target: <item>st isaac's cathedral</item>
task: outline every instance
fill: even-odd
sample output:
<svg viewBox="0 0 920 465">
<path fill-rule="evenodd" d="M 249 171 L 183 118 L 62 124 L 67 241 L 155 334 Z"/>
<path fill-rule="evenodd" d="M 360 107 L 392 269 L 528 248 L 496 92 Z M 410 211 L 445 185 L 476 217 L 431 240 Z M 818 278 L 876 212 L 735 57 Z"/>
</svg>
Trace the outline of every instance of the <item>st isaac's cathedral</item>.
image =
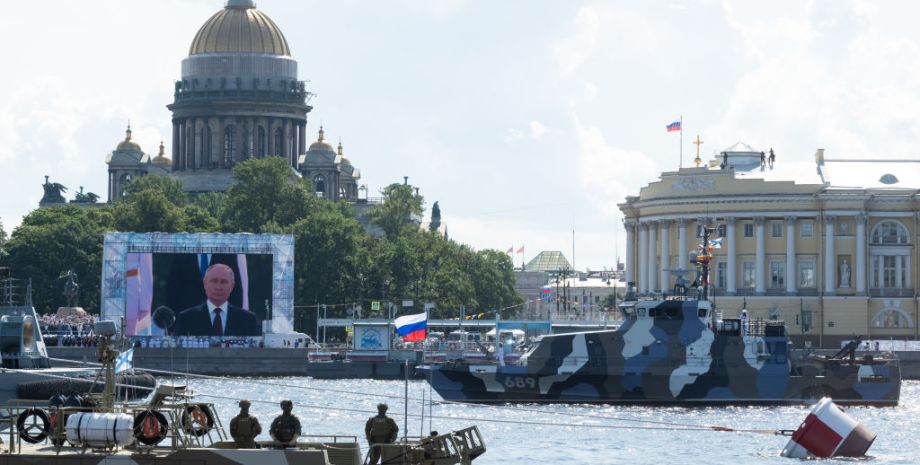
<svg viewBox="0 0 920 465">
<path fill-rule="evenodd" d="M 360 172 L 344 154 L 341 141 L 336 149 L 326 140 L 324 130 L 320 127 L 317 139 L 308 145 L 306 127 L 312 94 L 306 90 L 304 81 L 298 80 L 297 63 L 292 57 L 288 43 L 278 26 L 249 0 L 229 0 L 224 8 L 207 20 L 192 40 L 188 56 L 181 62 L 181 79 L 174 83 L 174 101 L 166 107 L 172 112 L 171 158 L 165 154 L 165 145 L 161 142 L 158 155 L 150 156 L 132 139 L 130 126 L 125 137 L 107 157 L 109 203 L 121 196 L 124 183 L 135 177 L 150 174 L 166 174 L 183 182 L 185 190 L 191 194 L 226 190 L 232 183 L 232 168 L 235 164 L 254 157 L 281 156 L 306 179 L 312 180 L 317 196 L 333 200 L 358 201 Z"/>
</svg>

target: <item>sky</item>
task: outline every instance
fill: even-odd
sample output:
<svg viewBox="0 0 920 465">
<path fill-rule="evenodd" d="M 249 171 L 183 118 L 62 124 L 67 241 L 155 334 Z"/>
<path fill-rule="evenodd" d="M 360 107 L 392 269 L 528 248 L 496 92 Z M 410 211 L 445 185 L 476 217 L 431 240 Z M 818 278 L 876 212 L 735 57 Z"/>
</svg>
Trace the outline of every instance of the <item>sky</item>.
<svg viewBox="0 0 920 465">
<path fill-rule="evenodd" d="M 752 2 L 690 1 L 463 0 L 313 1 L 260 0 L 256 5 L 282 29 L 312 97 L 307 134 L 314 141 L 321 122 L 329 140 L 341 142 L 372 195 L 406 176 L 426 200 L 426 217 L 437 200 L 450 237 L 479 249 L 524 250 L 511 256 L 517 266 L 544 250 L 561 250 L 578 270 L 599 270 L 625 259 L 625 234 L 617 205 L 665 172 L 692 165 L 698 135 L 704 160 L 741 140 L 758 150 L 774 149 L 778 160 L 810 161 L 821 147 L 828 158 L 917 158 L 920 129 L 920 28 L 915 27 L 920 3 L 846 0 Z M 8 234 L 39 202 L 45 175 L 69 188 L 67 199 L 81 186 L 107 199 L 105 158 L 123 138 L 128 120 L 143 151 L 155 155 L 163 138 L 170 156 L 171 116 L 167 109 L 184 58 L 199 26 L 224 6 L 221 0 L 32 0 L 5 3 L 0 28 L 6 65 L 0 75 L 0 220 Z M 683 133 L 665 131 L 665 125 L 683 119 Z"/>
</svg>

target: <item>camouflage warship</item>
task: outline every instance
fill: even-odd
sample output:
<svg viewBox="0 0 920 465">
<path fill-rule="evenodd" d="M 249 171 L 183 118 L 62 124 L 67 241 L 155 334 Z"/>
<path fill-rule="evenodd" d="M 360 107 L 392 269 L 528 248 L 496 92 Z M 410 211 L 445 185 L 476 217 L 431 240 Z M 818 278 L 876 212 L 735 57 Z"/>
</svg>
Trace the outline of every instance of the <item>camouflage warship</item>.
<svg viewBox="0 0 920 465">
<path fill-rule="evenodd" d="M 692 299 L 678 289 L 678 296 L 667 299 L 642 301 L 633 300 L 620 307 L 627 321 L 615 330 L 541 336 L 516 366 L 501 367 L 463 363 L 450 363 L 418 367 L 432 387 L 447 401 L 486 403 L 524 402 L 699 405 L 812 403 L 826 395 L 840 404 L 898 405 L 901 377 L 898 361 L 889 357 L 854 357 L 859 337 L 831 358 L 815 357 L 791 348 L 785 323 L 780 320 L 751 320 L 744 314 L 738 319 L 722 319 L 707 295 L 710 254 L 701 254 L 695 262 L 700 268 L 694 288 L 700 289 Z"/>
<path fill-rule="evenodd" d="M 9 400 L 4 407 L 11 414 L 5 422 L 8 431 L 0 435 L 0 453 L 4 464 L 142 463 L 193 463 L 254 465 L 281 464 L 355 465 L 362 463 L 361 449 L 356 436 L 295 436 L 283 446 L 274 441 L 253 441 L 256 433 L 243 442 L 226 434 L 216 408 L 212 403 L 197 401 L 185 386 L 160 385 L 146 403 L 117 402 L 115 386 L 116 362 L 120 353 L 116 348 L 121 342 L 114 321 L 100 321 L 93 328 L 100 339 L 97 355 L 103 366 L 93 381 L 105 384 L 101 393 L 87 392 L 82 399 L 53 397 L 44 409 L 32 400 Z M 387 464 L 420 465 L 469 464 L 486 450 L 478 428 L 474 427 L 427 437 L 407 437 L 393 444 L 374 444 L 375 451 Z"/>
</svg>

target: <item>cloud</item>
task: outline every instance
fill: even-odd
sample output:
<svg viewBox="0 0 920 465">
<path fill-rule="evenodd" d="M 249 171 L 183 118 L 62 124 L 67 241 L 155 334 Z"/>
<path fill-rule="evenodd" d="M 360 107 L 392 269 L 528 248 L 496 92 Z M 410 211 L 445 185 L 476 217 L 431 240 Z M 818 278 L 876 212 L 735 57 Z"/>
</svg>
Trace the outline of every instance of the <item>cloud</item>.
<svg viewBox="0 0 920 465">
<path fill-rule="evenodd" d="M 582 7 L 572 22 L 573 33 L 553 46 L 553 54 L 560 67 L 567 73 L 574 71 L 577 67 L 594 53 L 596 46 L 600 18 L 596 10 L 591 7 Z"/>
<path fill-rule="evenodd" d="M 535 139 L 540 140 L 543 136 L 546 133 L 547 129 L 544 125 L 537 121 L 532 121 L 528 124 L 531 131 L 531 136 Z"/>
<path fill-rule="evenodd" d="M 505 133 L 505 142 L 508 143 L 518 140 L 523 139 L 524 135 L 523 131 L 513 128 L 508 128 Z"/>
</svg>

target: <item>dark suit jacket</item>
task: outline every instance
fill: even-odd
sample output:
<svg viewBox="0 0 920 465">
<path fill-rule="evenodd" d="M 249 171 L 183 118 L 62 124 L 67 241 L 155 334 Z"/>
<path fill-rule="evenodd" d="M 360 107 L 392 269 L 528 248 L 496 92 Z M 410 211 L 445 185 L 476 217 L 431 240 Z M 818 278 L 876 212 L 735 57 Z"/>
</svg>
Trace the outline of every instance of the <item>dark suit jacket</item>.
<svg viewBox="0 0 920 465">
<path fill-rule="evenodd" d="M 211 336 L 213 327 L 206 301 L 200 305 L 186 309 L 179 313 L 176 325 L 175 335 L 182 335 Z M 257 336 L 262 334 L 255 314 L 228 303 L 224 336 Z"/>
</svg>

